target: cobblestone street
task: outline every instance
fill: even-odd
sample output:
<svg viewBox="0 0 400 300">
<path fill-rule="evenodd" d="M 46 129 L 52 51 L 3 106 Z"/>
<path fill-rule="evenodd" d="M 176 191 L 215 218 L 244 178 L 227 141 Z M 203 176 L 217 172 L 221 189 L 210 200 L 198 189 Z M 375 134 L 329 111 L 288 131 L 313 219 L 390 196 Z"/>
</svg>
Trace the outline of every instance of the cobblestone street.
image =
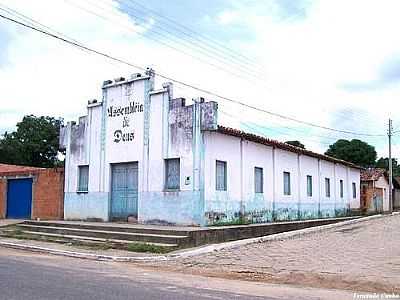
<svg viewBox="0 0 400 300">
<path fill-rule="evenodd" d="M 160 264 L 156 267 L 165 267 L 183 272 L 230 278 L 237 278 L 270 282 L 286 283 L 306 286 L 345 289 L 373 292 L 400 292 L 400 215 L 394 215 L 327 230 L 323 232 L 309 234 L 291 239 L 253 244 L 232 249 L 183 259 L 178 261 Z"/>
</svg>

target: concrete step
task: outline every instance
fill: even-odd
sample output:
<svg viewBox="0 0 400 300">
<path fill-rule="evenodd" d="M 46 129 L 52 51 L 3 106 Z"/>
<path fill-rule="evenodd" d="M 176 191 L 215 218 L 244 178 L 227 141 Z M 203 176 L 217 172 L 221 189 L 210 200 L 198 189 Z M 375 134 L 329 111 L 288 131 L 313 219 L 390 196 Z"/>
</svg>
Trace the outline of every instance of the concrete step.
<svg viewBox="0 0 400 300">
<path fill-rule="evenodd" d="M 189 237 L 184 235 L 168 235 L 145 233 L 119 232 L 115 231 L 99 230 L 83 229 L 79 228 L 63 227 L 43 226 L 33 225 L 22 223 L 24 224 L 18 224 L 17 227 L 25 231 L 66 235 L 80 236 L 92 238 L 96 238 L 120 240 L 133 241 L 148 243 L 158 243 L 183 246 L 182 245 L 187 245 Z"/>
<path fill-rule="evenodd" d="M 168 235 L 188 236 L 190 234 L 190 230 L 179 230 L 171 229 L 171 227 L 161 228 L 155 228 L 151 226 L 145 227 L 128 226 L 120 225 L 115 223 L 109 224 L 99 223 L 101 224 L 90 224 L 75 222 L 77 223 L 63 222 L 39 221 L 31 221 L 26 221 L 22 224 L 41 226 L 58 227 L 65 228 L 63 227 L 83 229 L 120 232 L 153 234 Z"/>
<path fill-rule="evenodd" d="M 40 232 L 30 231 L 23 230 L 22 233 L 33 235 L 49 237 L 59 238 L 63 240 L 75 240 L 87 242 L 93 242 L 102 243 L 109 242 L 115 244 L 124 244 L 126 245 L 134 243 L 138 243 L 140 242 L 126 240 L 108 239 L 99 238 L 93 237 L 80 236 L 72 235 L 66 235 L 51 233 Z M 178 247 L 178 245 L 176 244 L 169 244 L 159 243 L 149 242 L 145 244 L 163 247 L 174 248 Z"/>
</svg>

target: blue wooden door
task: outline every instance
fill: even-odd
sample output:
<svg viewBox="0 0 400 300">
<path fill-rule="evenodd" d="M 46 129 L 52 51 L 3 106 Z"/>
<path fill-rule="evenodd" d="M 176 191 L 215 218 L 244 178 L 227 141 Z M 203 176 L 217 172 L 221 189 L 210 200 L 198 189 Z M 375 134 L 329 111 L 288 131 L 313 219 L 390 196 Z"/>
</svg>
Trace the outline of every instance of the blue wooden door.
<svg viewBox="0 0 400 300">
<path fill-rule="evenodd" d="M 128 216 L 132 216 L 137 218 L 138 210 L 138 163 L 127 163 L 125 164 L 116 164 L 112 165 L 111 194 L 111 211 L 110 216 L 112 220 L 126 220 Z"/>
<path fill-rule="evenodd" d="M 7 218 L 24 219 L 31 219 L 32 195 L 32 178 L 26 179 L 16 179 L 8 180 L 7 187 Z"/>
</svg>

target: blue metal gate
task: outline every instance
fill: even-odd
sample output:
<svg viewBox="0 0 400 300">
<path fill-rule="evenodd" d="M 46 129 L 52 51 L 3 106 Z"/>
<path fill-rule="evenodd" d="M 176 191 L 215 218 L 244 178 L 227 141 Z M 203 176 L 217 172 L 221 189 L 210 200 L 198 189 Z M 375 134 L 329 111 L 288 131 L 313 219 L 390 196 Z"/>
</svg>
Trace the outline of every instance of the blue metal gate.
<svg viewBox="0 0 400 300">
<path fill-rule="evenodd" d="M 111 189 L 111 211 L 110 216 L 112 220 L 126 220 L 130 216 L 137 218 L 138 210 L 138 163 L 126 163 L 122 164 L 112 164 Z"/>
<path fill-rule="evenodd" d="M 32 181 L 31 177 L 26 179 L 16 179 L 8 180 L 7 185 L 7 218 L 24 219 L 31 219 L 32 195 Z"/>
</svg>

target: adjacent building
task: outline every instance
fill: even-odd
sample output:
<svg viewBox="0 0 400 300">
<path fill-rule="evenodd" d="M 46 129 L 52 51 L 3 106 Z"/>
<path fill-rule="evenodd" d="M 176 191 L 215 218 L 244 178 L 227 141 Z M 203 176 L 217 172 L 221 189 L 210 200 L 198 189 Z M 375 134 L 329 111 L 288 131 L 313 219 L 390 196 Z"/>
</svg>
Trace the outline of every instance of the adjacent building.
<svg viewBox="0 0 400 300">
<path fill-rule="evenodd" d="M 64 187 L 64 168 L 54 168 L 50 169 L 33 167 L 4 164 L 0 164 L 0 218 L 23 219 L 63 219 Z"/>
<path fill-rule="evenodd" d="M 89 101 L 87 115 L 80 118 L 78 123 L 70 122 L 61 129 L 60 144 L 66 149 L 64 219 L 105 220 L 136 220 L 141 223 L 208 225 L 249 222 L 253 223 L 341 216 L 348 215 L 352 209 L 360 209 L 360 168 L 350 163 L 221 125 L 218 119 L 218 103 L 198 98 L 188 105 L 185 98 L 173 98 L 173 86 L 169 83 L 164 84 L 162 89 L 154 89 L 154 76 L 151 69 L 144 74 L 133 74 L 130 79 L 121 78 L 104 82 L 102 101 Z"/>
<path fill-rule="evenodd" d="M 385 169 L 375 168 L 369 168 L 361 171 L 361 208 L 364 213 L 378 213 L 387 212 L 390 210 L 389 201 L 389 177 Z"/>
</svg>

